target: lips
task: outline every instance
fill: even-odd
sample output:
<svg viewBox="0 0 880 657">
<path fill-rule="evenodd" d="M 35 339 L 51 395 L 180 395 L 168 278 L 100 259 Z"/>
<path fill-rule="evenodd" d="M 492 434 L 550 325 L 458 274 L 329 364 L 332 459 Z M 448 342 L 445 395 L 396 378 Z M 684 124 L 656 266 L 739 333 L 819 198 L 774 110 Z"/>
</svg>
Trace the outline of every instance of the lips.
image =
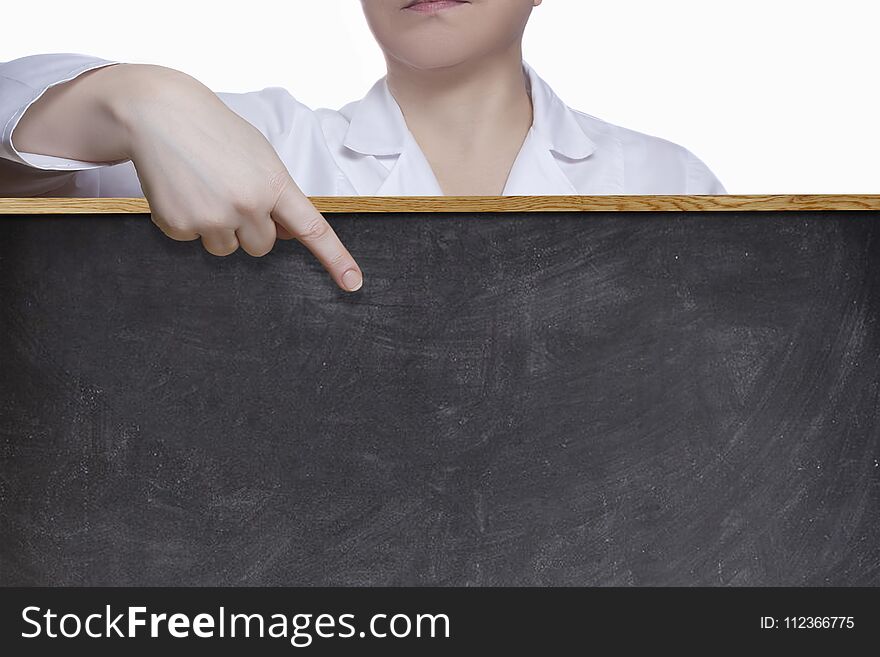
<svg viewBox="0 0 880 657">
<path fill-rule="evenodd" d="M 405 6 L 403 9 L 427 13 L 437 12 L 442 10 L 464 5 L 470 4 L 470 0 L 415 0 Z"/>
</svg>

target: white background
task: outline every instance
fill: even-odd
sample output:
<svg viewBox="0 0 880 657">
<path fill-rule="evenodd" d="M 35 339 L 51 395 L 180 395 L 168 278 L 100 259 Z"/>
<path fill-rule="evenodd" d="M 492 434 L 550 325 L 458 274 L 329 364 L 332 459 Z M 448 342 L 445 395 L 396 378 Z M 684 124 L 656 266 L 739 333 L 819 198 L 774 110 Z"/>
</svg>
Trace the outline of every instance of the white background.
<svg viewBox="0 0 880 657">
<path fill-rule="evenodd" d="M 570 106 L 608 121 L 683 144 L 707 163 L 731 193 L 880 193 L 880 38 L 880 3 L 875 0 L 738 0 L 734 2 L 699 0 L 545 0 L 535 11 L 526 36 L 524 57 Z M 43 0 L 31 2 L 9 0 L 0 9 L 0 62 L 39 52 L 83 52 L 114 60 L 156 63 L 186 71 L 217 91 L 245 91 L 281 85 L 309 107 L 336 107 L 363 96 L 373 82 L 384 74 L 384 61 L 363 20 L 359 0 L 249 0 L 245 1 L 161 0 L 139 3 L 122 0 Z"/>
</svg>

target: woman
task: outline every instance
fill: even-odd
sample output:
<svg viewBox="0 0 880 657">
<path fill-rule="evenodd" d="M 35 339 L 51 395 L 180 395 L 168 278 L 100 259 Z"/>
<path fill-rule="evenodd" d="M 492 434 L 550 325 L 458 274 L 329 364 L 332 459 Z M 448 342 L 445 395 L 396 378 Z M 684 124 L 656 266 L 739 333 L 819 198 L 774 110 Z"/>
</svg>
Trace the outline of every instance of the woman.
<svg viewBox="0 0 880 657">
<path fill-rule="evenodd" d="M 362 100 L 335 111 L 309 109 L 278 87 L 244 94 L 216 94 L 183 72 L 157 66 L 124 64 L 78 55 L 37 55 L 0 65 L 0 125 L 5 125 L 0 142 L 0 195 L 95 196 L 146 196 L 154 222 L 173 240 L 200 240 L 210 253 L 227 256 L 239 247 L 258 257 L 270 251 L 276 239 L 297 238 L 321 261 L 341 288 L 352 291 L 363 285 L 361 268 L 305 195 L 725 194 L 725 189 L 704 163 L 683 147 L 569 109 L 522 59 L 522 36 L 532 11 L 542 0 L 361 0 L 367 21 L 386 58 L 387 73 Z"/>
</svg>

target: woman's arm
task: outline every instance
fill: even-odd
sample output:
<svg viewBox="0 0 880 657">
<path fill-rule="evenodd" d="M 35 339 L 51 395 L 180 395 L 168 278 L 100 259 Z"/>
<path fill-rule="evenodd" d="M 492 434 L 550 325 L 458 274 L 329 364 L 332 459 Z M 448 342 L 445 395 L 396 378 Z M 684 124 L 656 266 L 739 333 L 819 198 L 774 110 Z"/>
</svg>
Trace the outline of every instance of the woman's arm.
<svg viewBox="0 0 880 657">
<path fill-rule="evenodd" d="M 105 163 L 132 160 L 154 221 L 171 238 L 181 240 L 201 239 L 207 251 L 219 255 L 231 254 L 239 246 L 257 257 L 270 251 L 276 238 L 297 238 L 322 262 L 339 286 L 350 291 L 361 286 L 361 271 L 328 223 L 296 185 L 274 149 L 260 131 L 227 107 L 212 91 L 187 74 L 172 69 L 147 65 L 117 64 L 94 69 L 49 88 L 27 107 L 7 141 L 13 156 L 21 158 L 23 153 L 36 153 L 84 162 Z M 34 178 L 47 174 L 34 169 Z"/>
<path fill-rule="evenodd" d="M 21 118 L 14 132 L 14 145 L 18 151 L 48 155 L 89 162 L 106 163 L 128 159 L 129 141 L 128 128 L 123 120 L 124 99 L 129 98 L 136 103 L 138 97 L 139 85 L 151 85 L 154 78 L 158 82 L 164 75 L 170 79 L 172 71 L 160 67 L 118 64 L 87 71 L 71 81 L 53 86 L 45 91 L 28 109 Z"/>
</svg>

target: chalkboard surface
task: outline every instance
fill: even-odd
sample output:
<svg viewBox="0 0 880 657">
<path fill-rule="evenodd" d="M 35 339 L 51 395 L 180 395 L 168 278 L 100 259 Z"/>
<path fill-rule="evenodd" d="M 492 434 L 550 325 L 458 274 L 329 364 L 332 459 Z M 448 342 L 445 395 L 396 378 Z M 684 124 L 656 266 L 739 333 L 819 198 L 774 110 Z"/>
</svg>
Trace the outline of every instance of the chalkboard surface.
<svg viewBox="0 0 880 657">
<path fill-rule="evenodd" d="M 877 212 L 559 213 L 536 215 L 335 215 L 330 220 L 365 272 L 365 287 L 355 295 L 339 291 L 298 242 L 281 243 L 265 258 L 210 256 L 197 244 L 167 240 L 143 215 L 0 218 L 0 583 L 71 585 L 847 585 L 880 584 L 880 219 Z"/>
</svg>

